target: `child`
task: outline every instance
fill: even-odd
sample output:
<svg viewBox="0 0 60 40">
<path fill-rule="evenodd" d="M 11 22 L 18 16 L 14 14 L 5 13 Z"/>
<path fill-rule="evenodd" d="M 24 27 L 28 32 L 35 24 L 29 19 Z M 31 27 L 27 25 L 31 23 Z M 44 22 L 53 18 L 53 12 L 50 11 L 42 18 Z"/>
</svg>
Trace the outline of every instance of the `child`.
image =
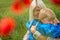
<svg viewBox="0 0 60 40">
<path fill-rule="evenodd" d="M 34 18 L 33 17 L 33 11 L 36 6 L 36 0 L 33 0 L 30 6 L 29 13 L 29 19 L 30 23 Z M 40 6 L 40 4 L 42 8 L 46 8 L 46 7 L 42 0 L 37 0 L 37 5 Z M 28 40 L 29 31 L 28 30 L 26 34 L 23 39 L 24 40 Z"/>
<path fill-rule="evenodd" d="M 56 16 L 52 10 L 48 8 L 44 9 L 41 9 L 39 16 L 39 20 L 43 23 L 48 23 L 55 24 L 59 23 L 59 21 L 56 17 Z"/>
</svg>

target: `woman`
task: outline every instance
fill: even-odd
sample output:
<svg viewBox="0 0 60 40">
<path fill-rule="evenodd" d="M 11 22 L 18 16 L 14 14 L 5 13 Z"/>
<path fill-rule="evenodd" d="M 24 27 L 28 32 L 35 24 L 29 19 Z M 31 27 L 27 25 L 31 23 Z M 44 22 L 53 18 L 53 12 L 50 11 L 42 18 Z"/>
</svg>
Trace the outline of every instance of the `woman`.
<svg viewBox="0 0 60 40">
<path fill-rule="evenodd" d="M 24 40 L 37 40 L 32 36 L 34 35 L 30 32 L 28 30 L 25 36 L 26 37 L 22 39 Z M 35 14 L 32 15 L 36 17 L 33 18 L 36 19 L 38 15 L 36 13 L 38 13 L 40 12 L 41 8 L 37 6 L 36 8 L 35 6 L 36 10 L 34 9 L 34 12 L 33 13 Z M 30 28 L 29 28 L 31 25 L 30 26 L 27 24 L 28 29 L 30 30 Z M 35 13 L 34 13 L 35 11 L 37 12 Z M 29 38 L 30 35 L 31 38 Z M 45 40 L 45 39 L 46 38 L 42 39 Z M 28 26 L 29 26 L 29 27 L 28 28 Z M 42 37 L 43 37 L 43 36 L 42 35 Z"/>
<path fill-rule="evenodd" d="M 42 23 L 48 23 L 47 26 L 50 23 L 50 24 L 54 24 L 53 26 L 56 25 L 57 23 L 59 23 L 58 19 L 56 18 L 55 14 L 53 13 L 53 11 L 47 8 L 46 9 L 41 9 L 40 11 L 38 6 L 38 7 L 34 9 L 34 14 L 33 15 L 35 17 L 35 19 L 37 19 L 40 20 Z M 37 35 L 39 34 L 40 37 L 38 38 L 38 40 L 42 39 L 41 40 L 47 40 L 47 38 L 42 35 L 41 35 L 41 33 L 40 33 L 36 30 L 36 26 L 35 25 L 32 25 L 32 26 L 30 30 L 31 30 L 32 34 L 30 34 L 30 36 L 35 34 L 34 33 L 36 33 L 36 31 L 37 31 L 38 34 Z M 36 40 L 36 39 L 34 39 L 34 37 L 31 38 L 32 40 Z M 48 33 L 45 34 L 46 37 L 46 34 L 48 34 L 50 32 L 48 31 Z M 47 31 L 44 31 L 44 32 L 47 32 Z M 27 34 L 29 34 L 28 32 Z M 37 11 L 38 8 L 38 11 Z M 27 39 L 30 40 L 30 39 Z M 41 16 L 42 15 L 42 16 Z M 52 16 L 52 17 L 51 17 Z M 39 25 L 40 25 L 40 24 Z M 45 25 L 46 25 L 46 24 Z M 50 29 L 51 30 L 51 29 Z M 41 32 L 41 31 L 40 31 Z M 42 33 L 43 34 L 43 33 Z M 33 38 L 33 39 L 32 39 Z"/>
</svg>

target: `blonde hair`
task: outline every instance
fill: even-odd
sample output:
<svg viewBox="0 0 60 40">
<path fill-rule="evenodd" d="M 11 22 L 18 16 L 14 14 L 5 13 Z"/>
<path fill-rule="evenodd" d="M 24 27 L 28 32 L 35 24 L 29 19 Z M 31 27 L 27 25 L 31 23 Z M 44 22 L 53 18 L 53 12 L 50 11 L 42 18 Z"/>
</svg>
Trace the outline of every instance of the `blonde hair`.
<svg viewBox="0 0 60 40">
<path fill-rule="evenodd" d="M 39 19 L 42 20 L 45 18 L 48 18 L 48 21 L 53 21 L 54 20 L 56 16 L 52 10 L 48 8 L 44 9 L 42 9 L 40 10 Z"/>
</svg>

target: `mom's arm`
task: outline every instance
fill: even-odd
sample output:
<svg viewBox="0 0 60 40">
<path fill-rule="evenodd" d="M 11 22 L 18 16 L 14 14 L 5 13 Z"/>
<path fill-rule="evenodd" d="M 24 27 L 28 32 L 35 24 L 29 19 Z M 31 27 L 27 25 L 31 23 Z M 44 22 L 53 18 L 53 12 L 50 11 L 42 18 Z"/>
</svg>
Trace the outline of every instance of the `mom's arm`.
<svg viewBox="0 0 60 40">
<path fill-rule="evenodd" d="M 27 31 L 23 38 L 23 40 L 28 40 L 29 32 L 30 31 Z"/>
</svg>

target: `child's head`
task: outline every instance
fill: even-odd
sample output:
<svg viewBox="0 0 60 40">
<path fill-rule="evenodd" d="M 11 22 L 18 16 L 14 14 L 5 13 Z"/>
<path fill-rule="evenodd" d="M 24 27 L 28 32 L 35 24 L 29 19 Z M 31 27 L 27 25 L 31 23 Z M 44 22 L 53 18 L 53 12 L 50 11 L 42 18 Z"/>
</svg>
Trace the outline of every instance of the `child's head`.
<svg viewBox="0 0 60 40">
<path fill-rule="evenodd" d="M 41 9 L 40 12 L 39 16 L 39 20 L 42 20 L 47 19 L 49 21 L 53 21 L 55 18 L 56 17 L 53 11 L 47 8 L 45 9 Z"/>
</svg>

